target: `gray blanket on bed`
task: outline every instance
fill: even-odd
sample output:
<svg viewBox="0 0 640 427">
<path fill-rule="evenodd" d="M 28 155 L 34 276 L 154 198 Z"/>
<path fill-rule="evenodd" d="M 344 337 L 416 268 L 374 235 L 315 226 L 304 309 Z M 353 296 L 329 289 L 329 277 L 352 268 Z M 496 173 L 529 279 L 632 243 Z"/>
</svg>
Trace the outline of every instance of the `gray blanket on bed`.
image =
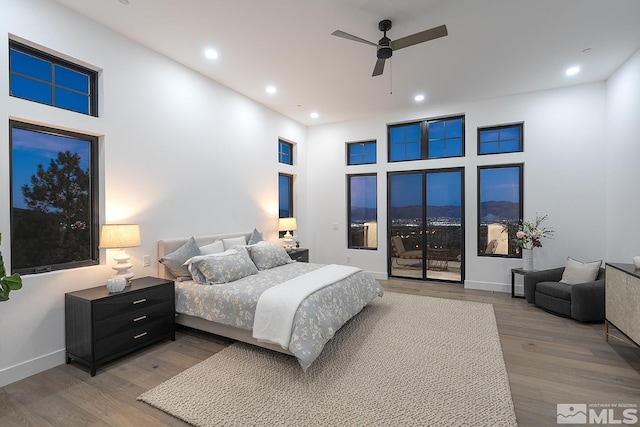
<svg viewBox="0 0 640 427">
<path fill-rule="evenodd" d="M 295 315 L 289 349 L 297 358 L 304 371 L 308 368 L 321 352 L 326 342 L 330 340 L 338 329 L 377 296 L 382 296 L 383 290 L 379 283 L 369 275 L 363 272 L 359 272 L 353 275 L 319 290 L 304 300 Z M 321 264 L 299 263 L 291 263 L 263 271 L 227 284 L 203 285 L 190 281 L 176 283 L 176 312 L 248 330 L 252 329 L 257 301 L 264 290 L 298 276 L 320 268 Z"/>
</svg>

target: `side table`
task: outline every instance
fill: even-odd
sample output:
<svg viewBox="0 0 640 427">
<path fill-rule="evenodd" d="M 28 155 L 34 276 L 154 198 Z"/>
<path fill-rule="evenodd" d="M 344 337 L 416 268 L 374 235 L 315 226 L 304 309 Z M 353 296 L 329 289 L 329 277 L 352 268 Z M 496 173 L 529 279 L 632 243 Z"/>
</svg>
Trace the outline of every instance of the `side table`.
<svg viewBox="0 0 640 427">
<path fill-rule="evenodd" d="M 515 279 L 516 275 L 521 276 L 522 276 L 522 284 L 524 287 L 524 277 L 527 273 L 532 272 L 537 270 L 525 270 L 521 268 L 513 268 L 509 271 L 511 271 L 511 297 L 514 298 L 525 298 L 524 294 L 520 295 L 516 295 L 515 290 L 515 284 L 516 286 Z"/>
</svg>

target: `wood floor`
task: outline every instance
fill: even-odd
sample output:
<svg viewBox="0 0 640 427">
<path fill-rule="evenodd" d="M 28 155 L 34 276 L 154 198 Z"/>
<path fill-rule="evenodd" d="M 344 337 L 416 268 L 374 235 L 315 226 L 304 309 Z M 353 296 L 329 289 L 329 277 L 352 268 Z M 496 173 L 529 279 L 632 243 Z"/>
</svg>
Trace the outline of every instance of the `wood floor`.
<svg viewBox="0 0 640 427">
<path fill-rule="evenodd" d="M 468 290 L 459 285 L 436 284 L 413 281 L 390 280 L 380 281 L 387 290 L 445 298 L 483 302 L 493 304 L 496 317 L 518 422 L 520 426 L 556 426 L 556 404 L 630 404 L 640 406 L 640 348 L 625 342 L 613 340 L 604 341 L 604 324 L 585 324 L 554 316 L 528 304 L 522 299 L 513 299 L 507 294 Z M 90 377 L 88 369 L 78 364 L 59 366 L 0 389 L 0 426 L 182 426 L 186 424 L 135 399 L 139 395 L 226 347 L 232 341 L 187 329 L 178 329 L 176 342 L 165 341 L 108 364 L 100 369 L 95 377 Z"/>
</svg>

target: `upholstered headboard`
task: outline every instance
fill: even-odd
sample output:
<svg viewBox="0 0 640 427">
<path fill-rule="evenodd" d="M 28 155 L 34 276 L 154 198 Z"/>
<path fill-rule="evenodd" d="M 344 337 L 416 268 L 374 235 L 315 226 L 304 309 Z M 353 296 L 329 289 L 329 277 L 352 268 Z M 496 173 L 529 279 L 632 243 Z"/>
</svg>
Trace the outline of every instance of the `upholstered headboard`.
<svg viewBox="0 0 640 427">
<path fill-rule="evenodd" d="M 165 255 L 173 252 L 186 243 L 192 236 L 187 237 L 162 240 L 158 241 L 158 258 L 160 259 Z M 194 236 L 197 244 L 201 246 L 212 243 L 217 240 L 225 238 L 230 238 L 244 236 L 248 241 L 253 231 L 248 232 L 241 232 L 217 234 L 213 235 Z M 169 279 L 176 279 L 164 266 L 164 265 L 158 262 L 158 277 Z"/>
</svg>

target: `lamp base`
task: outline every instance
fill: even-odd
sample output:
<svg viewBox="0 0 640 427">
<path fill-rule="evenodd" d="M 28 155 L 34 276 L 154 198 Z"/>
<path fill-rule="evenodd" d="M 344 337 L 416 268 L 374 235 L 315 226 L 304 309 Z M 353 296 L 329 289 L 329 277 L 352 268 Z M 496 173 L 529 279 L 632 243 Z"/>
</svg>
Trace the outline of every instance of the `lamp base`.
<svg viewBox="0 0 640 427">
<path fill-rule="evenodd" d="M 131 280 L 134 276 L 133 272 L 127 270 L 134 265 L 128 261 L 131 257 L 122 250 L 119 254 L 114 257 L 116 264 L 112 268 L 117 271 L 113 276 L 114 279 L 123 278 L 127 281 L 127 286 L 131 285 Z"/>
</svg>

